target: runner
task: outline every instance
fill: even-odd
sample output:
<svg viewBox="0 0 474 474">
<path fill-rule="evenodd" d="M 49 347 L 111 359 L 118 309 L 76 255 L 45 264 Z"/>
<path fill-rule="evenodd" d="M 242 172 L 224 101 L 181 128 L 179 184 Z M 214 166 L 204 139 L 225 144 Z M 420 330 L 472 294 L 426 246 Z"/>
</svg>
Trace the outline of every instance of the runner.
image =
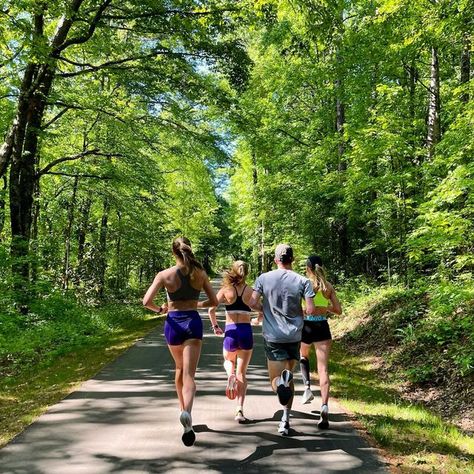
<svg viewBox="0 0 474 474">
<path fill-rule="evenodd" d="M 252 294 L 252 288 L 246 285 L 246 278 L 248 274 L 248 266 L 243 260 L 237 260 L 232 265 L 230 269 L 225 272 L 222 287 L 217 294 L 218 303 L 224 303 L 226 310 L 225 334 L 219 326 L 216 317 L 216 307 L 212 307 L 208 310 L 212 327 L 216 335 L 224 335 L 223 349 L 224 367 L 228 376 L 226 390 L 227 397 L 232 400 L 236 398 L 238 403 L 235 418 L 240 424 L 248 421 L 244 415 L 243 407 L 247 388 L 247 382 L 246 373 L 253 350 L 253 335 L 250 322 L 252 311 L 248 304 Z"/>
<path fill-rule="evenodd" d="M 307 258 L 306 273 L 312 284 L 315 294 L 314 302 L 315 311 L 305 317 L 300 352 L 300 367 L 305 389 L 302 398 L 302 404 L 310 403 L 314 397 L 311 390 L 310 381 L 310 373 L 309 354 L 311 345 L 315 346 L 318 373 L 322 404 L 320 414 L 320 421 L 317 426 L 326 430 L 329 426 L 328 420 L 329 416 L 328 405 L 330 379 L 329 381 L 328 365 L 329 355 L 332 342 L 332 337 L 326 315 L 332 313 L 340 315 L 342 311 L 341 306 L 333 286 L 327 281 L 321 257 L 313 255 Z"/>
<path fill-rule="evenodd" d="M 310 281 L 292 270 L 293 248 L 287 244 L 279 244 L 275 251 L 275 262 L 278 269 L 260 275 L 255 282 L 252 297 L 249 303 L 250 307 L 256 307 L 263 295 L 263 335 L 269 375 L 273 391 L 277 393 L 279 401 L 283 407 L 283 415 L 279 425 L 278 432 L 283 435 L 288 435 L 290 428 L 289 418 L 294 394 L 293 371 L 299 358 L 299 351 L 303 321 L 303 312 L 301 302 L 304 297 L 308 314 L 313 314 L 315 309 L 313 303 L 314 292 Z"/>
<path fill-rule="evenodd" d="M 195 434 L 193 430 L 191 413 L 196 389 L 194 378 L 201 350 L 203 333 L 203 325 L 197 309 L 217 305 L 216 297 L 201 263 L 196 260 L 191 248 L 191 242 L 186 237 L 180 237 L 173 240 L 172 251 L 176 261 L 176 265 L 158 273 L 143 299 L 143 305 L 156 313 L 163 313 L 168 312 L 164 328 L 165 337 L 171 354 L 175 362 L 175 383 L 181 412 L 180 421 L 184 428 L 182 440 L 186 446 L 192 446 L 195 441 Z M 168 301 L 167 305 L 158 306 L 152 302 L 156 294 L 162 288 L 166 288 Z M 198 302 L 200 291 L 204 290 L 208 297 L 206 301 Z"/>
</svg>

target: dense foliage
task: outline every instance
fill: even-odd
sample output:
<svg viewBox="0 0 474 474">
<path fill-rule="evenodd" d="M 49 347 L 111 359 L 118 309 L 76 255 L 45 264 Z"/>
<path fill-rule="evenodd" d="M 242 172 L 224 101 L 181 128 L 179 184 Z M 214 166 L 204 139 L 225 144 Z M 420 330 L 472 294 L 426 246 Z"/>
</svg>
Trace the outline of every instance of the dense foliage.
<svg viewBox="0 0 474 474">
<path fill-rule="evenodd" d="M 200 255 L 213 254 L 212 238 L 218 235 L 216 216 L 220 208 L 213 184 L 212 168 L 227 158 L 221 131 L 214 125 L 219 108 L 226 106 L 231 88 L 240 89 L 247 80 L 248 57 L 233 32 L 239 16 L 232 3 L 223 1 L 125 2 L 75 0 L 70 2 L 2 1 L 0 12 L 0 102 L 0 129 L 5 138 L 0 154 L 0 297 L 4 306 L 13 301 L 26 313 L 32 297 L 48 293 L 51 288 L 70 289 L 90 302 L 108 295 L 124 296 L 131 289 L 144 286 L 158 270 L 170 263 L 170 240 L 177 234 L 185 234 L 192 240 Z"/>
<path fill-rule="evenodd" d="M 299 2 L 286 1 L 264 2 L 260 27 L 248 35 L 249 53 L 255 64 L 247 91 L 240 96 L 232 120 L 236 133 L 236 169 L 230 192 L 238 232 L 234 238 L 242 243 L 242 250 L 262 267 L 268 266 L 268 256 L 275 242 L 288 239 L 298 246 L 302 258 L 307 251 L 319 252 L 338 276 L 363 274 L 384 280 L 409 282 L 422 275 L 451 278 L 472 272 L 474 242 L 473 173 L 473 136 L 474 114 L 470 60 L 471 36 L 474 14 L 472 2 L 382 0 L 322 2 L 311 0 Z"/>
<path fill-rule="evenodd" d="M 434 299 L 430 311 L 392 316 L 397 339 L 412 340 L 415 348 L 443 347 L 460 377 L 473 373 L 473 359 L 459 348 L 473 343 L 471 322 L 474 236 L 473 88 L 471 58 L 474 3 L 467 0 L 334 0 L 262 0 L 255 2 L 198 1 L 74 0 L 69 1 L 0 1 L 0 129 L 5 139 L 0 150 L 0 306 L 2 328 L 21 311 L 35 324 L 35 305 L 44 298 L 70 293 L 89 303 L 119 297 L 124 300 L 145 287 L 156 271 L 170 263 L 169 243 L 174 235 L 187 234 L 208 269 L 217 268 L 225 258 L 242 257 L 251 262 L 254 273 L 270 269 L 274 244 L 289 240 L 297 250 L 298 266 L 309 251 L 321 254 L 337 283 L 357 278 L 395 286 L 417 305 L 428 294 Z M 417 367 L 412 379 L 428 380 L 433 372 Z M 450 302 L 441 312 L 437 295 Z"/>
</svg>

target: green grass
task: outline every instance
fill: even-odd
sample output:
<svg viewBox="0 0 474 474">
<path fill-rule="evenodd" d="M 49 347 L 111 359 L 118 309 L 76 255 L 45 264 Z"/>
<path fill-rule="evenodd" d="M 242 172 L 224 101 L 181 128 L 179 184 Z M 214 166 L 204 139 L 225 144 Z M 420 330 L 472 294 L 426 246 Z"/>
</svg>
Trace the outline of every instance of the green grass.
<svg viewBox="0 0 474 474">
<path fill-rule="evenodd" d="M 392 465 L 398 468 L 398 472 L 414 473 L 435 472 L 466 474 L 474 472 L 474 439 L 466 435 L 422 406 L 402 401 L 396 386 L 397 382 L 381 375 L 374 365 L 374 358 L 349 355 L 345 352 L 339 343 L 334 343 L 330 365 L 331 381 L 331 396 L 337 398 L 346 409 L 356 417 L 373 440 L 384 449 Z"/>
<path fill-rule="evenodd" d="M 51 312 L 49 322 L 48 316 L 43 313 L 41 318 L 36 318 L 39 324 L 28 324 L 23 335 L 19 333 L 19 325 L 9 324 L 9 332 L 3 327 L 2 337 L 8 344 L 2 347 L 2 357 L 0 365 L 0 372 L 8 376 L 0 377 L 0 447 L 6 444 L 52 405 L 59 401 L 76 388 L 78 384 L 92 377 L 104 366 L 161 322 L 162 318 L 149 316 L 139 306 L 110 305 L 102 308 L 81 308 L 73 305 L 73 310 L 66 319 L 64 311 L 55 318 Z"/>
</svg>

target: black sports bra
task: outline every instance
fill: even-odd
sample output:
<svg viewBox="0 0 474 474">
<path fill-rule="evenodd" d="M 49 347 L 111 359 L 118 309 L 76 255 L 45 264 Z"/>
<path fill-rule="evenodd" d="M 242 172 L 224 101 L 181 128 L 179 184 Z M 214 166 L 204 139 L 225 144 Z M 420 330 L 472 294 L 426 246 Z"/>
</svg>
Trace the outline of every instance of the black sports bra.
<svg viewBox="0 0 474 474">
<path fill-rule="evenodd" d="M 226 311 L 229 312 L 252 312 L 252 310 L 248 305 L 243 302 L 242 296 L 247 286 L 246 284 L 243 289 L 241 294 L 239 295 L 234 285 L 234 287 L 237 296 L 235 302 L 229 305 L 225 305 Z"/>
<path fill-rule="evenodd" d="M 190 275 L 184 275 L 178 267 L 177 273 L 181 281 L 181 286 L 176 291 L 172 292 L 167 291 L 168 297 L 170 301 L 195 300 L 199 300 L 200 290 L 193 288 L 190 282 Z"/>
</svg>

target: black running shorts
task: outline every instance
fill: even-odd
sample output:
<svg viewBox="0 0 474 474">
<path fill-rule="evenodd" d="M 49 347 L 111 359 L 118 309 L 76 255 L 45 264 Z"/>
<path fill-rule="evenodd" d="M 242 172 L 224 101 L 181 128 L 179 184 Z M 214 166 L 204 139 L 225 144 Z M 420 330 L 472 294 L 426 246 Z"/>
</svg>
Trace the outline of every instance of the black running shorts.
<svg viewBox="0 0 474 474">
<path fill-rule="evenodd" d="M 305 320 L 302 333 L 302 342 L 306 344 L 311 344 L 315 342 L 319 342 L 329 340 L 333 339 L 332 338 L 328 322 L 327 320 L 319 321 L 315 321 Z"/>
<path fill-rule="evenodd" d="M 268 360 L 273 361 L 299 360 L 300 356 L 300 342 L 285 343 L 281 343 L 271 342 L 264 340 L 264 347 L 266 356 Z"/>
</svg>

